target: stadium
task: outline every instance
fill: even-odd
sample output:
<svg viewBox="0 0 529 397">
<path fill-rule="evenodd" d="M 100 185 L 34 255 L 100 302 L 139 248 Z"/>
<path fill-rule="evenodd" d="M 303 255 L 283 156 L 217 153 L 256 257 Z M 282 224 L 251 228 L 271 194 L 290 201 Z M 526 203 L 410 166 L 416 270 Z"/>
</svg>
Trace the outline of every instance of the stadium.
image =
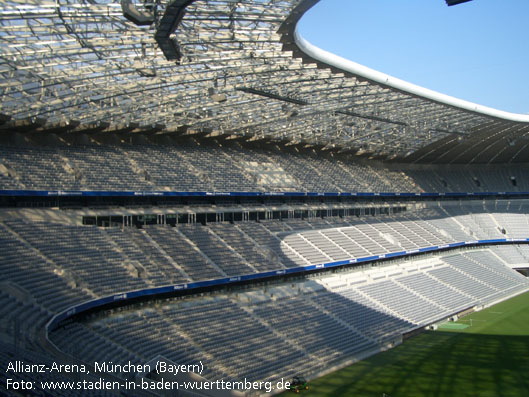
<svg viewBox="0 0 529 397">
<path fill-rule="evenodd" d="M 92 1 L 4 0 L 0 5 L 1 104 L 0 109 L 0 394 L 8 396 L 216 396 L 269 395 L 287 391 L 319 396 L 528 395 L 529 270 L 529 116 L 501 111 L 444 95 L 372 70 L 319 49 L 304 39 L 296 29 L 299 19 L 320 0 L 228 0 Z"/>
</svg>

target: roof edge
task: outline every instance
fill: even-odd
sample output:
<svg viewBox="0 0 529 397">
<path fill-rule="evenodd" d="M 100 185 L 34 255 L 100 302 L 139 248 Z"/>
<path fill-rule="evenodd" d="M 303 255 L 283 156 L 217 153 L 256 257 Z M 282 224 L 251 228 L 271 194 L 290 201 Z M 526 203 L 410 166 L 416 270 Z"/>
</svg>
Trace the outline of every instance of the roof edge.
<svg viewBox="0 0 529 397">
<path fill-rule="evenodd" d="M 315 60 L 346 72 L 395 89 L 444 104 L 465 110 L 513 122 L 529 123 L 529 115 L 509 112 L 504 111 L 481 105 L 434 91 L 403 80 L 375 70 L 344 58 L 324 50 L 312 44 L 299 33 L 298 26 L 299 19 L 296 23 L 294 34 L 294 43 L 302 53 Z"/>
</svg>

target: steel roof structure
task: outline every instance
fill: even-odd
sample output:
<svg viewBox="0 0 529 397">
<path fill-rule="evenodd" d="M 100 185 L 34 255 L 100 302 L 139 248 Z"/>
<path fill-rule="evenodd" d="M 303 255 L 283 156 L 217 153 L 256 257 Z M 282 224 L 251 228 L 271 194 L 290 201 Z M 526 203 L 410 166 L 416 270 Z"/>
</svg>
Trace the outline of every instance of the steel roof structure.
<svg viewBox="0 0 529 397">
<path fill-rule="evenodd" d="M 7 131 L 66 133 L 190 134 L 194 132 L 252 140 L 283 141 L 402 162 L 461 163 L 527 162 L 529 151 L 529 117 L 497 111 L 436 93 L 378 73 L 315 48 L 296 33 L 297 20 L 319 0 L 157 0 L 153 2 L 90 0 L 4 0 L 0 5 L 0 52 L 1 128 Z"/>
</svg>

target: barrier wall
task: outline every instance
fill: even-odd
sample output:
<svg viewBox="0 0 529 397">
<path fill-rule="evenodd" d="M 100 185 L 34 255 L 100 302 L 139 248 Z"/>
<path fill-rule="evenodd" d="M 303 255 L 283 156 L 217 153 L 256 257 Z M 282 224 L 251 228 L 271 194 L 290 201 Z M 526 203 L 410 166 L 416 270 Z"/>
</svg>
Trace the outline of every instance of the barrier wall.
<svg viewBox="0 0 529 397">
<path fill-rule="evenodd" d="M 529 196 L 529 192 L 459 192 L 437 193 L 400 193 L 396 192 L 392 193 L 342 192 L 328 192 L 324 193 L 312 192 L 195 192 L 149 191 L 67 191 L 27 190 L 0 190 L 0 196 L 5 196 L 66 197 L 171 197 L 187 197 L 191 196 L 202 197 L 271 197 L 275 196 L 292 197 L 434 197 L 461 197 L 484 196 Z"/>
</svg>

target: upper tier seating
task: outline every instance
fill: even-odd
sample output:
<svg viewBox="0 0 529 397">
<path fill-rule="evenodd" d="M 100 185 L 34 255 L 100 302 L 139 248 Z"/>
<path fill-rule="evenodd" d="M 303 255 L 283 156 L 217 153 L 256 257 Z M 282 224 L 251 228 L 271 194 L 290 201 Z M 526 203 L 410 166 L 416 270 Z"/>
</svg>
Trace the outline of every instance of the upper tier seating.
<svg viewBox="0 0 529 397">
<path fill-rule="evenodd" d="M 205 146 L 199 142 L 191 140 L 178 146 L 146 144 L 46 146 L 1 146 L 0 151 L 0 189 L 49 190 L 162 191 L 208 191 L 229 192 L 233 191 L 252 192 L 282 191 L 341 192 L 467 192 L 490 191 L 529 191 L 529 181 L 523 166 L 499 167 L 432 167 L 425 168 L 372 165 L 306 154 L 277 151 L 252 150 L 240 147 Z M 512 182 L 511 177 L 516 178 L 516 187 Z"/>
</svg>

